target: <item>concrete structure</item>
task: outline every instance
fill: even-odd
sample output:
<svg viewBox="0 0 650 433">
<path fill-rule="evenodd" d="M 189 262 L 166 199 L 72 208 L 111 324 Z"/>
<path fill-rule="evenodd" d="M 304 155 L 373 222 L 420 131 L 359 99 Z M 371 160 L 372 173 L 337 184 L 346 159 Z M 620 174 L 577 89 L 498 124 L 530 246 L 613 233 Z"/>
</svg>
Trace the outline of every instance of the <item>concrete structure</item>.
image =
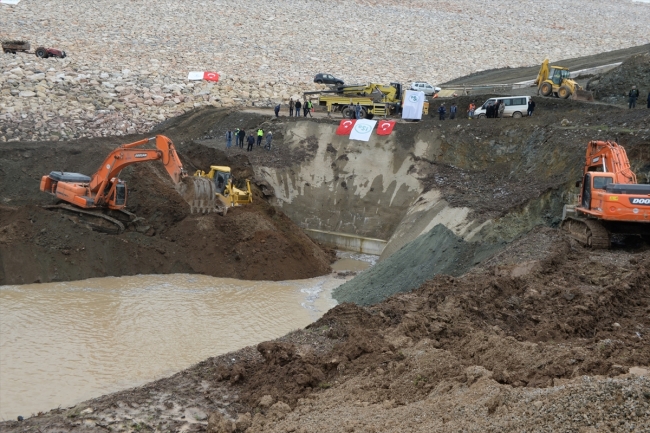
<svg viewBox="0 0 650 433">
<path fill-rule="evenodd" d="M 388 241 L 384 240 L 364 237 L 342 233 L 338 233 L 311 229 L 305 229 L 306 234 L 313 239 L 327 246 L 340 250 L 375 255 L 381 255 Z"/>
</svg>

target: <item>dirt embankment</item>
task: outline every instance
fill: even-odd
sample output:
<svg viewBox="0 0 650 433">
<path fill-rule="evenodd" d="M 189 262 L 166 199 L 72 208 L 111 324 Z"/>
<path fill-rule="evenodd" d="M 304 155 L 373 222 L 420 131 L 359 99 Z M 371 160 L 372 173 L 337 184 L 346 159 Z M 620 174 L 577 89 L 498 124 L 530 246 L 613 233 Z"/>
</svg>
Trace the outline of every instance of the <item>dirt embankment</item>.
<svg viewBox="0 0 650 433">
<path fill-rule="evenodd" d="M 91 277 L 180 272 L 197 273 L 223 277 L 278 280 L 314 277 L 329 272 L 329 256 L 297 228 L 286 216 L 269 205 L 256 187 L 253 205 L 231 209 L 225 218 L 215 214 L 191 214 L 189 207 L 176 192 L 163 166 L 154 162 L 130 166 L 120 175 L 129 185 L 128 209 L 145 220 L 120 235 L 103 234 L 89 229 L 78 215 L 43 209 L 42 205 L 53 204 L 53 197 L 39 191 L 39 178 L 53 170 L 71 171 L 92 174 L 111 150 L 123 143 L 134 141 L 140 137 L 129 139 L 107 138 L 60 143 L 6 143 L 0 158 L 0 285 L 83 279 Z M 230 159 L 220 152 L 194 143 L 191 139 L 204 135 L 216 117 L 225 114 L 225 110 L 203 110 L 187 114 L 158 128 L 157 133 L 168 134 L 175 142 L 185 166 L 190 173 L 199 168 L 208 169 L 210 164 L 231 165 L 236 178 L 240 181 L 253 175 L 246 157 Z"/>
<path fill-rule="evenodd" d="M 479 85 L 505 83 L 510 84 L 535 79 L 539 71 L 543 58 L 539 59 L 540 64 L 528 67 L 492 69 L 475 73 L 446 82 L 442 85 Z M 611 51 L 588 56 L 581 57 L 562 60 L 550 59 L 552 64 L 563 66 L 568 68 L 572 71 L 576 71 L 610 64 L 624 61 L 630 57 L 642 53 L 647 53 L 650 49 L 650 44 L 646 44 L 625 49 Z"/>
<path fill-rule="evenodd" d="M 410 170 L 422 182 L 424 192 L 433 189 L 441 192 L 445 200 L 454 207 L 471 209 L 470 216 L 477 224 L 487 222 L 470 243 L 441 224 L 401 248 L 369 270 L 335 289 L 334 296 L 339 302 L 352 302 L 364 305 L 376 303 L 396 293 L 414 290 L 427 280 L 439 274 L 458 276 L 504 245 L 539 224 L 556 226 L 560 223 L 563 205 L 574 201 L 577 193 L 574 182 L 581 177 L 587 143 L 592 140 L 614 140 L 624 145 L 640 183 L 650 182 L 650 128 L 650 113 L 646 110 L 631 110 L 605 105 L 537 97 L 537 108 L 533 117 L 520 119 L 495 119 L 467 120 L 464 109 L 473 98 L 464 97 L 443 101 L 448 108 L 454 101 L 462 111 L 460 119 L 440 121 L 430 118 L 421 123 L 420 131 L 429 129 L 440 137 L 438 154 L 431 159 L 419 158 Z M 490 95 L 477 100 L 482 104 Z"/>
<path fill-rule="evenodd" d="M 400 294 L 368 309 L 344 303 L 307 328 L 274 341 L 208 360 L 171 377 L 134 389 L 88 401 L 71 409 L 59 409 L 21 422 L 4 422 L 3 431 L 41 430 L 96 431 L 127 429 L 171 431 L 184 428 L 195 431 L 226 432 L 403 432 L 455 431 L 469 428 L 478 431 L 539 431 L 538 426 L 569 431 L 632 431 L 650 423 L 650 377 L 620 376 L 650 364 L 650 348 L 644 341 L 650 333 L 650 255 L 648 250 L 595 252 L 583 249 L 552 228 L 538 228 L 461 278 L 438 276 L 410 294 Z"/>
<path fill-rule="evenodd" d="M 629 92 L 634 85 L 639 91 L 639 97 L 637 101 L 637 105 L 640 109 L 646 107 L 648 95 L 650 91 L 650 50 L 644 53 L 638 54 L 627 59 L 621 65 L 606 73 L 592 78 L 587 85 L 587 89 L 593 91 L 596 98 L 604 102 L 610 103 L 627 104 Z"/>
</svg>

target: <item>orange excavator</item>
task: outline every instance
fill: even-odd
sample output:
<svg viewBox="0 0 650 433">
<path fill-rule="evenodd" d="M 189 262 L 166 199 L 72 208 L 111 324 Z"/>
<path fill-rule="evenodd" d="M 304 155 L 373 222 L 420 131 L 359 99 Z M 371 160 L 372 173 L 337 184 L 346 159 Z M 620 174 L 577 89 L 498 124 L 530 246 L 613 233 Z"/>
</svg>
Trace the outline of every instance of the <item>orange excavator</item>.
<svg viewBox="0 0 650 433">
<path fill-rule="evenodd" d="M 627 155 L 623 147 L 612 141 L 592 141 L 588 144 L 582 180 L 575 185 L 580 188 L 577 204 L 564 206 L 562 228 L 578 241 L 593 248 L 610 248 L 612 234 L 641 236 L 647 240 L 650 235 L 650 184 L 638 184 L 635 173 L 631 169 Z"/>
<path fill-rule="evenodd" d="M 127 215 L 131 222 L 137 218 L 125 209 L 127 202 L 127 190 L 126 183 L 118 177 L 121 171 L 127 166 L 138 163 L 160 160 L 173 181 L 176 188 L 188 202 L 200 201 L 208 211 L 218 205 L 215 201 L 213 192 L 210 188 L 209 181 L 188 177 L 170 139 L 161 134 L 154 137 L 119 146 L 108 155 L 96 173 L 90 176 L 77 173 L 54 171 L 41 178 L 40 190 L 52 194 L 58 199 L 66 203 L 47 207 L 67 210 L 79 215 L 95 217 L 107 221 L 118 228 L 107 229 L 105 225 L 89 224 L 93 229 L 110 233 L 119 233 L 125 229 L 121 215 Z M 155 149 L 138 147 L 155 142 Z M 206 186 L 199 185 L 202 181 Z"/>
</svg>

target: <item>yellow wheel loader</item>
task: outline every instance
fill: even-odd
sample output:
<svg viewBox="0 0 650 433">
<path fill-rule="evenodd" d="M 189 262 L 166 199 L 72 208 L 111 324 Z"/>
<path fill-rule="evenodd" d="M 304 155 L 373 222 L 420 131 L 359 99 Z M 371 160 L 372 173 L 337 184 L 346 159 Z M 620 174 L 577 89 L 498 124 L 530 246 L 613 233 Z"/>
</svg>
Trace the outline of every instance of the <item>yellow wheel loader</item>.
<svg viewBox="0 0 650 433">
<path fill-rule="evenodd" d="M 210 179 L 209 188 L 209 194 L 215 197 L 223 206 L 223 215 L 227 213 L 227 208 L 245 204 L 252 203 L 252 193 L 250 185 L 250 180 L 246 179 L 246 190 L 239 189 L 233 185 L 231 171 L 230 167 L 224 166 L 210 166 L 210 169 L 207 173 L 202 170 L 197 170 L 194 174 L 195 177 Z M 200 195 L 205 197 L 205 192 Z"/>
<path fill-rule="evenodd" d="M 555 96 L 564 99 L 571 98 L 577 100 L 593 100 L 593 95 L 589 92 L 582 89 L 574 80 L 570 78 L 570 73 L 568 68 L 554 65 L 549 67 L 549 59 L 545 59 L 541 66 L 539 73 L 535 81 L 535 86 L 537 84 L 538 92 L 545 96 Z"/>
</svg>

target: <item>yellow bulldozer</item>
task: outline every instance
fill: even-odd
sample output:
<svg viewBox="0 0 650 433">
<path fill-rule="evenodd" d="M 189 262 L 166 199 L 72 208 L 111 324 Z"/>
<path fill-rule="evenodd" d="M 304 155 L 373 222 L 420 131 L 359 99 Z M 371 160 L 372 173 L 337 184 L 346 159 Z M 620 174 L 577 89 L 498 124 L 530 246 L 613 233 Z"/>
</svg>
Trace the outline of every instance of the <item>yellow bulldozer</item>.
<svg viewBox="0 0 650 433">
<path fill-rule="evenodd" d="M 555 96 L 564 99 L 569 98 L 579 100 L 593 100 L 593 96 L 590 91 L 585 91 L 582 87 L 578 85 L 576 81 L 570 78 L 570 73 L 568 68 L 555 65 L 549 66 L 549 59 L 545 59 L 542 64 L 535 82 L 539 93 L 544 96 Z"/>
<path fill-rule="evenodd" d="M 210 166 L 210 169 L 207 173 L 202 170 L 197 170 L 194 174 L 195 177 L 206 178 L 211 179 L 210 183 L 205 186 L 211 190 L 206 194 L 213 194 L 223 207 L 221 210 L 223 215 L 227 213 L 227 208 L 245 204 L 252 203 L 252 193 L 250 185 L 250 180 L 246 178 L 246 190 L 239 189 L 233 185 L 231 172 L 231 168 L 226 166 Z M 206 192 L 202 192 L 199 196 L 205 196 Z M 197 208 L 200 208 L 200 204 L 197 204 Z"/>
</svg>

